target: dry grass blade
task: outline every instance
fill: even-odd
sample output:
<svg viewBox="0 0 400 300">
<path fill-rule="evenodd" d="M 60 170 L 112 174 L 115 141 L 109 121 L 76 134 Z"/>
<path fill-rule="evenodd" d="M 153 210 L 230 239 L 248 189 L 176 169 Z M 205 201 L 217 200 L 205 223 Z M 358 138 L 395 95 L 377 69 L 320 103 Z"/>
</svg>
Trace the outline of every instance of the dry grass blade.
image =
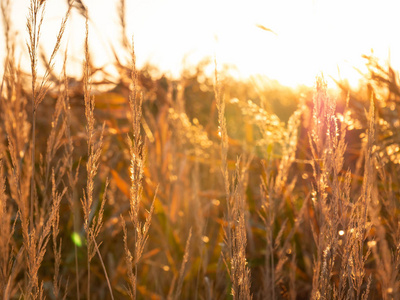
<svg viewBox="0 0 400 300">
<path fill-rule="evenodd" d="M 232 284 L 231 293 L 234 299 L 252 299 L 250 291 L 250 271 L 247 266 L 246 255 L 246 247 L 247 243 L 245 215 L 246 208 L 245 199 L 245 174 L 240 171 L 240 158 L 236 164 L 236 171 L 235 176 L 232 180 L 232 186 L 229 182 L 229 176 L 227 164 L 228 142 L 227 126 L 225 116 L 225 104 L 224 100 L 221 96 L 220 86 L 218 76 L 216 58 L 215 61 L 215 81 L 214 90 L 216 99 L 216 103 L 218 111 L 219 133 L 221 140 L 221 149 L 222 173 L 226 196 L 227 214 L 227 227 L 224 231 L 226 236 L 226 243 L 228 250 L 228 257 L 229 261 L 225 261 Z M 231 191 L 231 186 L 234 189 Z"/>
<path fill-rule="evenodd" d="M 230 260 L 231 268 L 230 273 L 232 284 L 231 292 L 234 299 L 253 299 L 250 291 L 251 287 L 251 276 L 246 257 L 247 236 L 245 214 L 246 210 L 245 191 L 245 178 L 247 170 L 240 170 L 240 158 L 238 158 L 236 165 L 236 170 L 235 177 L 233 181 L 236 182 L 235 189 L 232 196 L 232 206 L 231 210 L 232 214 L 232 218 L 235 222 L 234 227 L 227 229 L 232 231 L 232 241 L 230 242 L 232 245 L 232 252 Z"/>
<path fill-rule="evenodd" d="M 65 194 L 67 190 L 65 187 L 61 194 L 56 191 L 56 182 L 54 168 L 52 171 L 52 202 L 53 204 L 52 209 L 54 212 L 54 217 L 52 227 L 53 252 L 54 253 L 55 261 L 53 281 L 53 291 L 56 298 L 58 298 L 60 294 L 60 288 L 62 279 L 60 274 L 61 258 L 62 240 L 58 241 L 57 242 L 57 238 L 59 233 L 59 220 L 60 218 L 59 213 L 60 205 L 61 201 Z"/>
<path fill-rule="evenodd" d="M 35 166 L 36 126 L 36 114 L 38 106 L 43 100 L 50 87 L 50 84 L 48 80 L 51 73 L 54 67 L 54 63 L 55 57 L 60 47 L 62 38 L 70 12 L 70 7 L 68 10 L 64 18 L 61 23 L 60 29 L 48 64 L 49 68 L 46 71 L 39 86 L 37 86 L 38 71 L 37 69 L 39 42 L 40 35 L 45 12 L 46 2 L 35 0 L 31 0 L 30 5 L 29 14 L 27 22 L 27 27 L 29 35 L 29 42 L 27 45 L 31 63 L 32 85 L 32 162 L 31 189 L 30 212 L 30 221 L 31 231 L 33 228 L 34 214 L 34 210 L 33 210 L 35 198 Z"/>
<path fill-rule="evenodd" d="M 87 270 L 88 274 L 87 295 L 87 299 L 90 299 L 90 280 L 91 278 L 90 263 L 96 252 L 95 240 L 99 233 L 101 228 L 105 202 L 105 192 L 103 201 L 102 201 L 97 220 L 95 218 L 90 222 L 93 202 L 94 180 L 99 167 L 99 161 L 102 149 L 103 142 L 104 124 L 102 127 L 100 134 L 99 140 L 95 142 L 95 120 L 94 116 L 95 100 L 94 96 L 91 94 L 90 71 L 90 60 L 88 39 L 89 37 L 89 31 L 88 18 L 86 18 L 86 33 L 84 51 L 85 49 L 84 78 L 84 88 L 85 114 L 87 122 L 86 131 L 87 135 L 88 155 L 88 160 L 86 165 L 87 177 L 86 190 L 83 195 L 82 203 L 84 215 L 84 228 L 86 233 L 87 251 Z M 112 292 L 110 285 L 109 285 L 111 296 Z M 108 182 L 106 184 L 105 191 L 107 188 Z"/>
<path fill-rule="evenodd" d="M 121 42 L 125 49 L 129 49 L 129 44 L 126 33 L 127 29 L 126 20 L 126 1 L 124 0 L 120 0 L 119 3 L 118 9 L 118 13 L 121 30 Z"/>
<path fill-rule="evenodd" d="M 140 203 L 142 199 L 143 187 L 144 166 L 145 162 L 144 144 L 141 132 L 142 104 L 142 96 L 138 96 L 139 92 L 138 87 L 138 76 L 136 68 L 136 59 L 134 49 L 134 44 L 132 39 L 131 58 L 131 78 L 132 88 L 129 95 L 129 103 L 131 115 L 131 122 L 133 138 L 127 137 L 127 141 L 129 146 L 130 156 L 130 177 L 131 181 L 130 192 L 130 208 L 129 212 L 130 218 L 134 231 L 134 248 L 133 255 L 129 248 L 128 241 L 128 235 L 125 222 L 121 216 L 124 238 L 125 260 L 128 266 L 128 273 L 129 283 L 128 292 L 131 299 L 136 299 L 137 284 L 138 264 L 142 256 L 148 238 L 148 234 L 154 209 L 155 197 L 153 199 L 150 210 L 143 225 L 139 218 Z M 156 189 L 155 195 L 158 193 Z"/>
<path fill-rule="evenodd" d="M 181 295 L 184 278 L 188 260 L 189 260 L 190 250 L 190 246 L 192 235 L 192 228 L 191 228 L 188 236 L 185 248 L 183 259 L 179 273 L 178 282 L 178 284 L 176 290 L 174 299 L 180 299 L 180 295 Z"/>
<path fill-rule="evenodd" d="M 12 264 L 20 263 L 12 254 L 12 238 L 14 234 L 15 230 L 15 225 L 17 217 L 13 223 L 12 220 L 14 213 L 12 209 L 7 204 L 6 187 L 5 182 L 3 162 L 2 158 L 0 158 L 0 233 L 1 231 L 0 240 L 0 250 L 2 254 L 0 260 L 0 294 L 5 299 L 9 299 L 11 290 L 16 275 L 15 272 L 15 266 Z"/>
</svg>

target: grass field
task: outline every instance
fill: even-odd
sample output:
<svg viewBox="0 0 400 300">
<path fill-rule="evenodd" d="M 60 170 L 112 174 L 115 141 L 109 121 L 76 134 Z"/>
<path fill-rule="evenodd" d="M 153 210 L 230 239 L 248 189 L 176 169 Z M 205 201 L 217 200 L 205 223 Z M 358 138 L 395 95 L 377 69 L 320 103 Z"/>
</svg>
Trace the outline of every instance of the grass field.
<svg viewBox="0 0 400 300">
<path fill-rule="evenodd" d="M 88 13 L 78 0 L 62 20 L 54 49 L 41 49 L 40 35 L 47 1 L 30 0 L 27 20 L 28 46 L 15 45 L 9 12 L 11 0 L 0 0 L 5 39 L 0 98 L 0 299 L 359 299 L 400 299 L 400 176 L 400 90 L 398 74 L 389 66 L 384 66 L 374 56 L 364 56 L 369 72 L 357 90 L 350 88 L 345 81 L 337 81 L 337 93 L 332 95 L 322 74 L 317 76 L 314 88 L 287 88 L 259 77 L 241 82 L 229 75 L 229 69 L 220 71 L 218 61 L 206 60 L 195 68 L 185 70 L 179 79 L 171 79 L 149 67 L 137 69 L 133 42 L 126 36 L 124 0 L 120 2 L 121 45 L 114 45 L 124 49 L 127 59 L 116 55 L 113 64 L 120 74 L 119 78 L 108 76 L 102 68 L 93 65 L 89 46 L 90 22 L 86 21 L 86 39 L 82 49 L 82 77 L 73 76 L 67 73 L 68 55 L 59 51 L 71 9 L 79 8 L 82 16 Z M 16 55 L 18 48 L 29 54 L 30 66 L 21 66 Z M 209 77 L 204 69 L 214 65 L 215 74 Z M 61 73 L 55 72 L 55 64 L 62 67 Z"/>
</svg>

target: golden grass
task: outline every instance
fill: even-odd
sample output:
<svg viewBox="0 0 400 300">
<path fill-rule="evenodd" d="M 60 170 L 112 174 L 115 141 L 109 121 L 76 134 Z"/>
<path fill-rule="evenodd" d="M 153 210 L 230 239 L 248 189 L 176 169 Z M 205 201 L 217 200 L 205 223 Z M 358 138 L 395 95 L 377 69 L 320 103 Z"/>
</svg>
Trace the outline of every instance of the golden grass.
<svg viewBox="0 0 400 300">
<path fill-rule="evenodd" d="M 81 1 L 70 1 L 44 73 L 38 74 L 38 57 L 47 57 L 40 52 L 40 32 L 45 25 L 45 1 L 31 0 L 27 22 L 30 74 L 26 75 L 17 62 L 9 12 L 11 4 L 10 0 L 1 0 L 6 50 L 0 93 L 0 299 L 348 299 L 396 299 L 400 297 L 400 231 L 399 206 L 400 118 L 398 77 L 392 69 L 384 70 L 373 57 L 367 57 L 369 70 L 368 91 L 351 91 L 339 82 L 344 94 L 336 100 L 329 95 L 324 77 L 317 77 L 315 89 L 292 105 L 290 112 L 271 111 L 260 85 L 236 82 L 225 72 L 218 72 L 216 61 L 214 78 L 205 77 L 201 68 L 184 72 L 178 81 L 137 69 L 133 40 L 130 46 L 126 36 L 125 1 L 121 0 L 118 5 L 122 47 L 130 58 L 128 63 L 116 55 L 115 66 L 121 71 L 120 78 L 109 78 L 104 82 L 93 82 L 94 67 L 90 60 L 88 11 Z M 61 74 L 54 76 L 54 69 L 65 28 L 73 8 L 86 18 L 86 38 L 84 43 L 83 79 L 71 78 L 67 71 L 68 55 L 64 54 Z M 108 84 L 113 79 L 115 89 L 101 95 L 103 102 L 96 104 L 96 84 Z M 290 115 L 286 123 L 277 116 Z"/>
</svg>

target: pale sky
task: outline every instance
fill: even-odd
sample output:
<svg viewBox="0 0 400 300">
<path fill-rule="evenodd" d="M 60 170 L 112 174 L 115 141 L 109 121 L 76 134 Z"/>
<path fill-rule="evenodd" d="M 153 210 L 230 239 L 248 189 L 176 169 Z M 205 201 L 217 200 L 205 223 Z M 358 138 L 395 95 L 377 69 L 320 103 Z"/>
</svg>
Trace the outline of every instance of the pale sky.
<svg viewBox="0 0 400 300">
<path fill-rule="evenodd" d="M 323 71 L 326 78 L 330 76 L 339 79 L 338 68 L 342 78 L 348 78 L 353 85 L 357 84 L 359 76 L 354 67 L 364 70 L 365 61 L 361 58 L 361 54 L 370 54 L 372 48 L 376 55 L 386 62 L 390 51 L 391 63 L 396 70 L 400 68 L 400 19 L 398 15 L 400 11 L 400 1 L 344 0 L 248 0 L 244 1 L 226 0 L 127 0 L 128 36 L 134 35 L 136 54 L 139 67 L 148 61 L 156 65 L 163 71 L 177 77 L 182 67 L 183 56 L 187 56 L 187 61 L 194 64 L 205 56 L 213 57 L 215 52 L 220 65 L 226 63 L 237 65 L 235 75 L 245 77 L 256 74 L 261 74 L 290 86 L 301 84 L 312 86 L 316 75 Z M 92 20 L 90 31 L 92 48 L 95 54 L 95 62 L 99 65 L 110 63 L 112 58 L 109 45 L 113 44 L 118 48 L 119 43 L 118 18 L 116 9 L 118 0 L 85 0 Z M 66 10 L 66 0 L 48 0 L 42 39 L 50 53 L 62 17 Z M 68 41 L 69 52 L 72 56 L 70 60 L 81 64 L 84 29 L 84 19 L 75 11 L 72 15 L 64 41 Z M 15 28 L 20 32 L 18 39 L 23 46 L 27 36 L 25 26 L 28 12 L 29 0 L 13 0 L 13 20 Z M 256 24 L 272 29 L 276 34 L 261 30 Z"/>
</svg>

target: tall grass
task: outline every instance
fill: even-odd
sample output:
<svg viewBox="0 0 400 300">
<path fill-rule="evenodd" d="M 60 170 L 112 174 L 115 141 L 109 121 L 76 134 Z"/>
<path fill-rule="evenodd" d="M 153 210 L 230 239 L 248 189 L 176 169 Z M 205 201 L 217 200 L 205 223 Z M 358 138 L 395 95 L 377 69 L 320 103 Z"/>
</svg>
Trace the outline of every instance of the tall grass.
<svg viewBox="0 0 400 300">
<path fill-rule="evenodd" d="M 247 265 L 246 256 L 246 250 L 247 242 L 245 213 L 246 213 L 245 188 L 245 176 L 246 170 L 241 170 L 241 161 L 239 158 L 236 163 L 235 174 L 233 178 L 233 184 L 230 184 L 230 179 L 227 162 L 228 144 L 228 140 L 227 127 L 225 117 L 225 104 L 224 99 L 220 93 L 220 84 L 218 79 L 217 64 L 215 61 L 215 87 L 216 103 L 218 111 L 219 133 L 221 137 L 221 155 L 222 167 L 221 167 L 226 196 L 226 204 L 227 208 L 226 212 L 227 226 L 224 230 L 225 234 L 225 242 L 227 247 L 227 251 L 226 255 L 228 260 L 224 257 L 225 262 L 230 279 L 232 283 L 231 292 L 234 299 L 251 299 L 250 286 L 251 286 L 250 275 L 250 271 Z"/>
<path fill-rule="evenodd" d="M 234 81 L 226 72 L 219 72 L 216 63 L 213 79 L 205 75 L 203 66 L 183 72 L 180 78 L 174 80 L 145 68 L 137 69 L 134 46 L 126 37 L 126 1 L 120 1 L 118 7 L 121 41 L 122 54 L 116 51 L 113 63 L 120 73 L 116 79 L 92 64 L 88 11 L 81 1 L 70 1 L 43 74 L 39 73 L 39 57 L 47 57 L 40 50 L 40 37 L 46 22 L 45 1 L 31 0 L 28 9 L 26 53 L 31 61 L 29 74 L 19 65 L 10 14 L 12 1 L 2 0 L 1 7 L 5 40 L 5 59 L 3 64 L 0 94 L 0 299 L 348 299 L 396 299 L 400 297 L 399 274 L 400 256 L 399 195 L 400 119 L 398 77 L 391 68 L 385 69 L 372 57 L 366 57 L 369 72 L 366 76 L 368 89 L 351 90 L 338 81 L 343 93 L 336 98 L 331 95 L 323 76 L 318 76 L 314 89 L 304 91 L 284 112 L 271 110 L 270 97 L 287 97 L 287 90 L 271 91 L 259 84 Z M 58 55 L 70 13 L 75 10 L 86 18 L 82 79 L 68 74 L 69 54 Z M 55 74 L 55 63 L 60 63 L 61 74 Z"/>
</svg>

